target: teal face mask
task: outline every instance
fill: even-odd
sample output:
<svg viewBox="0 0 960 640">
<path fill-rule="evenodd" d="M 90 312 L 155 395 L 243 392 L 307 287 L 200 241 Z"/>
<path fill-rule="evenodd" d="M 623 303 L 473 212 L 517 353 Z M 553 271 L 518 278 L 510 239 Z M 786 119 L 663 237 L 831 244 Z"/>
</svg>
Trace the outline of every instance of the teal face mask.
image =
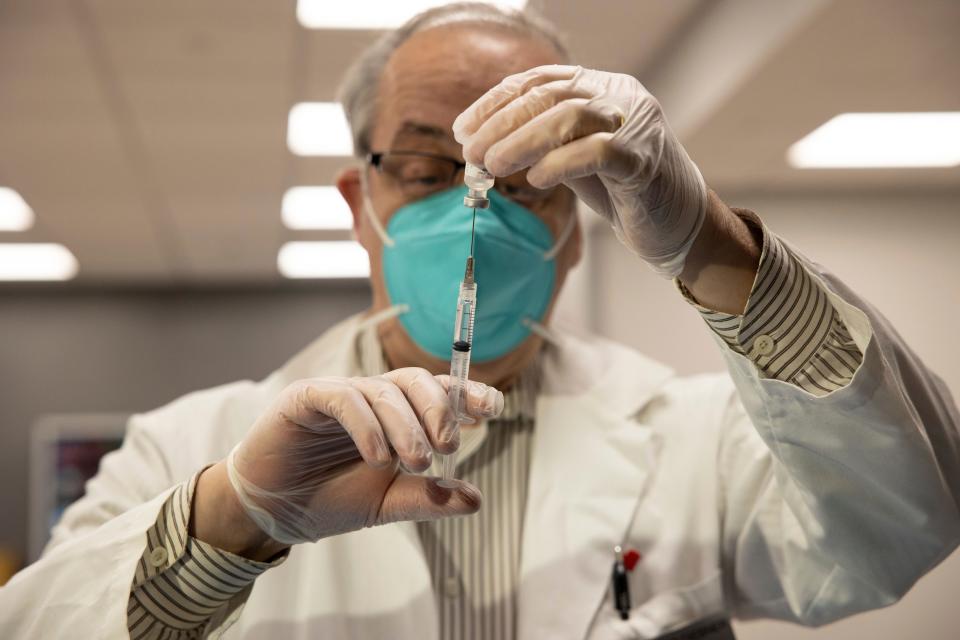
<svg viewBox="0 0 960 640">
<path fill-rule="evenodd" d="M 553 295 L 556 273 L 555 254 L 573 229 L 574 216 L 555 247 L 547 225 L 528 209 L 490 189 L 490 208 L 477 211 L 474 252 L 477 305 L 472 350 L 473 361 L 489 361 L 507 354 L 527 338 L 531 332 L 523 320 L 542 321 Z M 391 218 L 384 234 L 383 265 L 387 292 L 393 305 L 405 305 L 408 310 L 399 317 L 400 323 L 420 348 L 438 358 L 449 359 L 453 335 L 458 289 L 469 251 L 472 211 L 463 205 L 466 186 L 446 190 L 402 207 Z"/>
</svg>

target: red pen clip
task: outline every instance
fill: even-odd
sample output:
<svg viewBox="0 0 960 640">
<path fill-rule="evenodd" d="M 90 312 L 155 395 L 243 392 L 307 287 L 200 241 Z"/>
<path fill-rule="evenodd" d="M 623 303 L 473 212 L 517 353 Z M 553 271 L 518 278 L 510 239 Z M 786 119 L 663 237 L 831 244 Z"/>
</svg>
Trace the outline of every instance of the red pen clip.
<svg viewBox="0 0 960 640">
<path fill-rule="evenodd" d="M 635 549 L 628 549 L 623 555 L 623 561 L 626 571 L 631 572 L 638 562 L 642 559 L 642 555 Z"/>
</svg>

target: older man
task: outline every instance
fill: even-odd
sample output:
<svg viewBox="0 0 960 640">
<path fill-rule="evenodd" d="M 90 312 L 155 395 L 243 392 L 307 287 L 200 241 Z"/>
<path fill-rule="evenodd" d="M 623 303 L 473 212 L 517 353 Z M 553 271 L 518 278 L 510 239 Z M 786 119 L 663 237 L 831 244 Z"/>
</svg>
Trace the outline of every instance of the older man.
<svg viewBox="0 0 960 640">
<path fill-rule="evenodd" d="M 370 255 L 373 302 L 370 312 L 344 321 L 261 383 L 239 383 L 198 393 L 132 420 L 123 449 L 107 458 L 83 499 L 66 513 L 45 556 L 0 593 L 3 637 L 119 637 L 150 638 L 239 637 L 531 638 L 730 637 L 729 616 L 766 616 L 815 625 L 894 601 L 955 547 L 960 532 L 957 412 L 945 388 L 904 345 L 884 319 L 835 278 L 787 248 L 750 212 L 731 210 L 712 193 L 669 129 L 657 102 L 631 77 L 567 66 L 564 47 L 541 20 L 476 5 L 457 5 L 425 13 L 374 45 L 349 72 L 343 94 L 362 165 L 341 173 L 337 185 L 354 212 L 356 234 Z M 562 334 L 548 327 L 552 304 L 581 252 L 575 197 L 605 217 L 642 263 L 671 278 L 716 334 L 730 374 L 683 379 L 621 346 Z M 483 165 L 498 179 L 476 223 L 476 259 L 480 296 L 472 376 L 483 383 L 468 388 L 467 413 L 478 422 L 457 432 L 445 395 L 452 304 L 472 221 L 463 208 L 463 160 Z M 459 453 L 458 483 L 448 490 L 427 473 L 438 454 Z"/>
</svg>

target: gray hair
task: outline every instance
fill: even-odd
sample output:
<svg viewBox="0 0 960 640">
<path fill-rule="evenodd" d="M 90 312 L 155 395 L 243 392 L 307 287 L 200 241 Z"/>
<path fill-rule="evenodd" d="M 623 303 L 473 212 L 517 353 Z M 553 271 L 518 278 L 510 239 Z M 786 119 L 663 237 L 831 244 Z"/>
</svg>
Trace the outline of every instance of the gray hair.
<svg viewBox="0 0 960 640">
<path fill-rule="evenodd" d="M 539 37 L 554 47 L 564 62 L 569 59 L 568 49 L 558 30 L 544 18 L 528 9 L 523 11 L 506 10 L 481 2 L 459 2 L 430 9 L 415 16 L 400 27 L 385 34 L 363 52 L 348 69 L 339 88 L 338 98 L 343 106 L 351 130 L 355 156 L 364 157 L 371 152 L 370 136 L 376 111 L 376 100 L 380 78 L 392 54 L 414 34 L 431 28 L 454 23 L 474 23 L 500 26 L 521 34 Z"/>
</svg>

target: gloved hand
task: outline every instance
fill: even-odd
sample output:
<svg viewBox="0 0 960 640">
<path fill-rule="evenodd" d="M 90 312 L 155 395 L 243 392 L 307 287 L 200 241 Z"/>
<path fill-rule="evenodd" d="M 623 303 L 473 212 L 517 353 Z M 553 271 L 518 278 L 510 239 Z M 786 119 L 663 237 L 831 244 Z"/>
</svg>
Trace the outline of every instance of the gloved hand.
<svg viewBox="0 0 960 640">
<path fill-rule="evenodd" d="M 665 277 L 680 275 L 686 256 L 701 227 L 706 212 L 707 194 L 701 174 L 671 131 L 656 99 L 632 76 L 552 64 L 509 76 L 482 96 L 457 118 L 452 127 L 457 141 L 463 145 L 466 161 L 482 165 L 496 176 L 507 176 L 528 167 L 527 179 L 532 186 L 545 189 L 562 182 L 572 189 L 579 198 L 610 222 L 621 241 Z"/>
<path fill-rule="evenodd" d="M 459 446 L 459 433 L 453 421 L 447 394 L 448 376 L 434 376 L 424 369 L 406 368 L 371 378 L 319 378 L 290 384 L 229 455 L 226 466 L 230 482 L 247 514 L 270 538 L 287 545 L 306 542 L 375 525 L 402 520 L 420 520 L 472 513 L 479 509 L 481 497 L 477 488 L 461 481 L 456 489 L 441 489 L 433 479 L 405 472 L 400 465 L 416 473 L 429 467 L 433 449 L 448 454 Z M 503 395 L 494 388 L 472 381 L 468 386 L 466 412 L 476 418 L 494 418 L 503 408 Z"/>
</svg>

